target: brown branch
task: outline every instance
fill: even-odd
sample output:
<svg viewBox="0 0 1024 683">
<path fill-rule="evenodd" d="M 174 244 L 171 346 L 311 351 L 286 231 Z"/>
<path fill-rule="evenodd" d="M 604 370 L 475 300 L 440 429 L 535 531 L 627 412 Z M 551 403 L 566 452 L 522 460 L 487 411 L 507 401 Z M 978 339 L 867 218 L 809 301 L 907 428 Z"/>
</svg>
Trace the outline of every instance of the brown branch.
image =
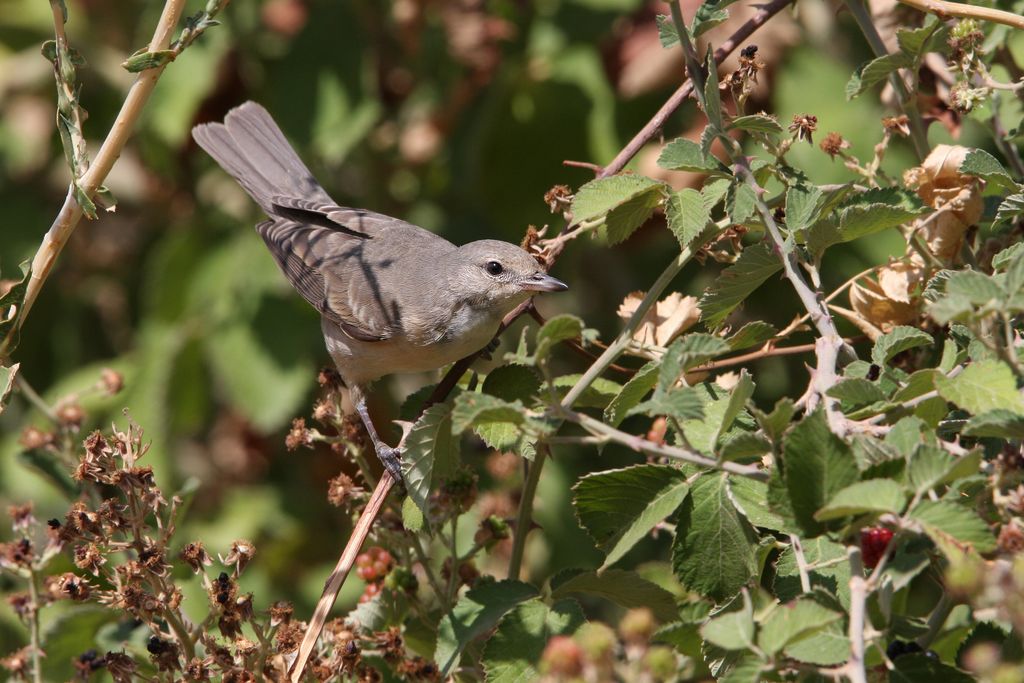
<svg viewBox="0 0 1024 683">
<path fill-rule="evenodd" d="M 652 118 L 597 176 L 601 178 L 616 174 L 623 169 L 648 141 L 658 133 L 669 116 L 676 111 L 692 92 L 693 87 L 691 81 L 687 79 L 669 98 Z M 768 3 L 760 6 L 757 13 L 735 31 L 714 53 L 714 62 L 719 65 L 744 41 L 776 14 L 793 1 L 791 0 L 773 0 Z"/>
<path fill-rule="evenodd" d="M 950 17 L 973 18 L 1003 24 L 1019 29 L 1024 29 L 1024 17 L 1007 11 L 955 2 L 949 2 L 942 0 L 898 0 L 903 4 L 908 5 L 925 12 L 933 13 L 941 19 Z"/>
<path fill-rule="evenodd" d="M 334 569 L 326 581 L 324 591 L 318 603 L 305 634 L 290 674 L 292 683 L 299 683 L 306 664 L 327 619 L 328 614 L 333 605 L 383 505 L 395 482 L 389 473 L 385 471 L 364 508 L 348 541 Z"/>
</svg>

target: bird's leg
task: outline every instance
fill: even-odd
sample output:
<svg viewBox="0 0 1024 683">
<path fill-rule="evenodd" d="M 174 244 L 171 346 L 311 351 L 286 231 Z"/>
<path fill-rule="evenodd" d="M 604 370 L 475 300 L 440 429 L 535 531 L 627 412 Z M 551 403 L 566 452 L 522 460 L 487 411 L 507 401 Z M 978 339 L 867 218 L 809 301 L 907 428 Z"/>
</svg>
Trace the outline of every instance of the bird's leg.
<svg viewBox="0 0 1024 683">
<path fill-rule="evenodd" d="M 400 455 L 402 451 L 398 448 L 393 448 L 384 443 L 377 433 L 367 410 L 365 399 L 360 397 L 355 406 L 358 413 L 368 433 L 378 458 L 386 470 L 398 484 L 403 482 Z"/>
<path fill-rule="evenodd" d="M 500 343 L 500 339 L 496 336 L 487 344 L 481 352 L 481 356 L 488 361 L 492 360 L 494 351 L 499 347 Z"/>
</svg>

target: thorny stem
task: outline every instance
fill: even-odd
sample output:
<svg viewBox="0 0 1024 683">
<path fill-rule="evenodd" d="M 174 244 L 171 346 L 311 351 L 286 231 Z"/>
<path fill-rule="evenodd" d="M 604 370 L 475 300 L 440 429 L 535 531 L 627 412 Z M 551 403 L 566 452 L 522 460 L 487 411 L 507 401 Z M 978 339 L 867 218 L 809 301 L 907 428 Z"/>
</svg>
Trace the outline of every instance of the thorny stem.
<svg viewBox="0 0 1024 683">
<path fill-rule="evenodd" d="M 166 66 L 162 66 L 141 72 L 129 91 L 115 122 L 88 170 L 77 184 L 87 196 L 92 197 L 103 182 L 121 153 L 141 112 Z M 6 339 L 0 341 L 0 359 L 11 352 L 11 347 L 43 285 L 53 269 L 57 259 L 83 215 L 82 208 L 75 199 L 74 184 L 68 190 L 63 206 L 45 236 L 32 262 L 30 278 L 17 322 Z M 186 4 L 185 0 L 167 0 L 149 46 L 151 52 L 167 49 L 174 29 Z"/>
<path fill-rule="evenodd" d="M 908 92 L 906 84 L 897 70 L 890 74 L 889 79 L 897 95 L 899 105 L 903 112 L 908 118 L 912 142 L 919 161 L 923 160 L 928 155 L 929 149 L 925 126 L 912 95 Z M 844 0 L 847 7 L 855 19 L 876 57 L 886 56 L 888 52 L 876 28 L 865 3 L 861 0 Z"/>
<path fill-rule="evenodd" d="M 850 657 L 846 665 L 846 674 L 852 683 L 867 683 L 867 679 L 865 667 L 865 646 L 864 637 L 866 602 L 867 598 L 866 583 L 863 575 L 864 569 L 860 548 L 855 545 L 847 546 L 847 554 L 850 565 L 851 577 L 849 581 L 850 593 L 850 605 L 848 635 L 850 643 Z"/>
<path fill-rule="evenodd" d="M 513 544 L 509 563 L 508 578 L 514 580 L 519 580 L 526 538 L 528 536 L 532 522 L 532 514 L 533 502 L 543 466 L 549 454 L 549 446 L 545 443 L 539 441 L 536 445 L 536 454 L 532 463 L 524 460 L 527 472 L 520 501 L 514 532 Z"/>
</svg>

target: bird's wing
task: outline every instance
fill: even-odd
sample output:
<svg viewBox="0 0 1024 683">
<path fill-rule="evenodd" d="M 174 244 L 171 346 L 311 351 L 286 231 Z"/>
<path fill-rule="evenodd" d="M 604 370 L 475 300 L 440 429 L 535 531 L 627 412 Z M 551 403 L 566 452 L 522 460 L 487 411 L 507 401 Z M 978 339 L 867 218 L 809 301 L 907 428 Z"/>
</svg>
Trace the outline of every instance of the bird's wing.
<svg viewBox="0 0 1024 683">
<path fill-rule="evenodd" d="M 389 339 L 396 331 L 384 308 L 373 304 L 372 299 L 362 304 L 359 297 L 351 294 L 366 288 L 364 272 L 355 262 L 348 268 L 343 264 L 358 253 L 350 253 L 350 246 L 359 242 L 336 230 L 296 222 L 282 217 L 261 222 L 256 228 L 282 271 L 293 286 L 310 304 L 352 338 L 369 342 Z"/>
</svg>

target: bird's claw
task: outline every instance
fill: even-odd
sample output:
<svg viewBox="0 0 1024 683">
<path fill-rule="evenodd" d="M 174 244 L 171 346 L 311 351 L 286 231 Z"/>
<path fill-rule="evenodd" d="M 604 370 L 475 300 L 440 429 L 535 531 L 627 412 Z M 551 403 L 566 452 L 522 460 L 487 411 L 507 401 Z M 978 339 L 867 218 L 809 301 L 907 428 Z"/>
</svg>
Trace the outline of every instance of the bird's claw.
<svg viewBox="0 0 1024 683">
<path fill-rule="evenodd" d="M 382 444 L 377 449 L 377 456 L 385 469 L 398 484 L 404 483 L 404 481 L 401 464 L 401 457 L 402 449 L 398 448 L 393 448 Z"/>
</svg>

